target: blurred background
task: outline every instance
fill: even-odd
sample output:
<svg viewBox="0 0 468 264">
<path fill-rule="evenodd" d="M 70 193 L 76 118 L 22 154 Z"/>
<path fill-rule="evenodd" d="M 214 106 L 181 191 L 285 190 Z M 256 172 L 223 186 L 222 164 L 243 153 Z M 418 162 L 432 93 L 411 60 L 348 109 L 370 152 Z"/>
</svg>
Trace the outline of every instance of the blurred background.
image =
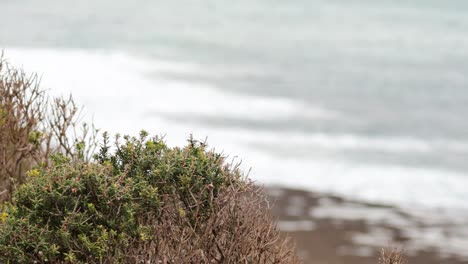
<svg viewBox="0 0 468 264">
<path fill-rule="evenodd" d="M 0 47 L 10 63 L 42 76 L 42 86 L 55 94 L 72 94 L 85 109 L 85 118 L 92 119 L 98 128 L 112 132 L 136 134 L 140 129 L 165 136 L 170 145 L 183 145 L 190 134 L 201 139 L 207 138 L 211 147 L 243 162 L 243 167 L 254 180 L 269 187 L 271 196 L 277 202 L 280 227 L 297 237 L 301 254 L 312 263 L 367 263 L 366 257 L 375 255 L 374 246 L 396 245 L 404 247 L 415 262 L 426 258 L 424 263 L 468 263 L 468 121 L 468 1 L 402 0 L 250 0 L 224 1 L 220 0 L 134 1 L 1 0 Z M 308 242 L 312 236 L 329 249 L 319 251 Z M 355 231 L 356 223 L 364 226 Z M 363 238 L 364 233 L 375 240 Z M 336 225 L 325 219 L 335 219 Z"/>
</svg>

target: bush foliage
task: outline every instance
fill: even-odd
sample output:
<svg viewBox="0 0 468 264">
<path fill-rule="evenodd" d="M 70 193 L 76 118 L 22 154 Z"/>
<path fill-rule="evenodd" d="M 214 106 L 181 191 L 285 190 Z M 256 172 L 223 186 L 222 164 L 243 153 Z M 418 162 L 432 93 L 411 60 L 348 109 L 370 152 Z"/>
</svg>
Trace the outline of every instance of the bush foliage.
<svg viewBox="0 0 468 264">
<path fill-rule="evenodd" d="M 263 195 L 248 181 L 244 178 L 236 166 L 228 164 L 223 156 L 207 149 L 204 143 L 191 139 L 185 148 L 170 148 L 158 137 L 148 138 L 147 132 L 142 132 L 139 138 L 131 137 L 117 138 L 115 145 L 110 146 L 107 135 L 94 163 L 86 162 L 79 158 L 74 159 L 58 154 L 53 157 L 51 167 L 44 166 L 28 171 L 29 179 L 14 194 L 12 204 L 1 214 L 2 222 L 0 228 L 0 260 L 4 263 L 43 263 L 47 262 L 58 263 L 297 263 L 293 249 L 287 241 L 281 237 L 266 209 Z"/>
<path fill-rule="evenodd" d="M 88 148 L 85 152 L 88 156 L 92 152 L 93 142 L 96 130 L 79 122 L 79 110 L 72 98 L 50 97 L 39 86 L 39 80 L 37 75 L 29 75 L 21 70 L 11 67 L 3 58 L 0 53 L 0 201 L 10 200 L 12 192 L 25 181 L 27 171 L 33 166 L 43 163 L 48 164 L 50 155 L 54 153 L 61 153 L 71 158 L 78 143 L 87 143 Z"/>
</svg>

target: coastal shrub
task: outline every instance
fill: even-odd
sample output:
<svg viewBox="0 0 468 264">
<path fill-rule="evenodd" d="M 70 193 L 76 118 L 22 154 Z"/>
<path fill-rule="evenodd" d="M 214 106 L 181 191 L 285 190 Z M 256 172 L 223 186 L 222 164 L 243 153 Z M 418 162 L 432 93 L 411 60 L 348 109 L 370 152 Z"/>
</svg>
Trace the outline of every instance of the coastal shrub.
<svg viewBox="0 0 468 264">
<path fill-rule="evenodd" d="M 93 163 L 78 158 L 74 160 L 62 154 L 56 154 L 51 158 L 52 164 L 35 168 L 27 172 L 28 180 L 14 193 L 12 202 L 0 216 L 0 262 L 5 263 L 298 263 L 293 247 L 279 232 L 269 214 L 265 197 L 262 192 L 243 176 L 236 165 L 227 163 L 223 155 L 208 150 L 205 143 L 190 139 L 184 148 L 170 148 L 158 137 L 150 138 L 144 130 L 138 138 L 132 137 L 116 138 L 115 144 L 110 145 L 108 136 L 104 133 L 104 141 Z"/>
<path fill-rule="evenodd" d="M 50 98 L 39 86 L 39 80 L 37 75 L 29 75 L 24 72 L 9 65 L 0 53 L 0 202 L 10 199 L 12 193 L 16 187 L 24 182 L 26 178 L 26 173 L 31 167 L 43 163 L 48 164 L 50 155 L 54 153 L 62 153 L 70 158 L 76 150 L 76 146 L 80 144 L 83 149 L 83 153 L 90 154 L 93 146 L 92 139 L 96 132 L 93 128 L 79 122 L 79 110 L 72 98 Z"/>
<path fill-rule="evenodd" d="M 379 260 L 379 264 L 408 264 L 408 263 L 403 254 L 401 250 L 397 249 L 382 249 L 381 252 Z"/>
</svg>

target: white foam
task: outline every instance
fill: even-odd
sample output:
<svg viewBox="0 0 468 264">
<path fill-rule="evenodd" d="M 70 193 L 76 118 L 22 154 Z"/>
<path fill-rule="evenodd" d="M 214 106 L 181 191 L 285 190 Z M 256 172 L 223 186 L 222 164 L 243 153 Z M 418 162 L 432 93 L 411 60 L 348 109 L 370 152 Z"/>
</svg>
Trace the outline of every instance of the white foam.
<svg viewBox="0 0 468 264">
<path fill-rule="evenodd" d="M 293 133 L 292 132 L 280 134 L 264 133 L 255 141 L 267 144 L 278 141 L 278 136 L 284 138 L 289 145 L 294 145 L 303 148 L 319 148 L 337 150 L 361 150 L 395 152 L 412 152 L 427 153 L 439 148 L 440 146 L 427 141 L 410 138 L 396 137 L 372 138 L 348 134 L 336 134 L 314 133 Z"/>
<path fill-rule="evenodd" d="M 363 206 L 359 204 L 349 204 L 341 205 L 334 203 L 324 205 L 320 202 L 320 207 L 312 208 L 309 213 L 314 218 L 326 218 L 339 219 L 351 221 L 354 221 L 363 219 L 374 224 L 387 224 L 391 226 L 408 227 L 411 223 L 408 218 L 398 214 L 393 208 L 384 208 Z M 383 242 L 387 240 L 382 240 Z"/>
<path fill-rule="evenodd" d="M 287 221 L 280 220 L 277 224 L 279 228 L 283 231 L 290 232 L 309 231 L 315 230 L 316 226 L 316 225 L 313 221 L 309 220 L 291 221 Z"/>
<path fill-rule="evenodd" d="M 351 162 L 337 159 L 333 160 L 325 159 L 306 159 L 302 160 L 297 158 L 291 159 L 285 158 L 276 160 L 272 160 L 265 157 L 257 157 L 250 175 L 255 175 L 259 181 L 274 184 L 279 184 L 290 187 L 310 189 L 334 193 L 368 201 L 393 204 L 401 206 L 420 206 L 434 208 L 468 208 L 468 194 L 464 186 L 468 186 L 468 175 L 449 171 L 391 165 L 375 165 L 356 162 Z"/>
<path fill-rule="evenodd" d="M 138 112 L 139 116 L 144 113 L 177 114 L 195 114 L 203 116 L 232 117 L 239 117 L 255 120 L 273 120 L 290 118 L 296 116 L 314 118 L 328 118 L 335 116 L 333 112 L 317 107 L 313 107 L 297 101 L 283 98 L 277 98 L 248 96 L 222 91 L 206 83 L 187 82 L 165 79 L 162 74 L 169 72 L 188 73 L 195 73 L 202 70 L 195 65 L 160 61 L 133 56 L 122 52 L 100 51 L 68 50 L 16 49 L 6 49 L 6 55 L 13 64 L 23 66 L 27 71 L 37 72 L 44 76 L 43 85 L 57 91 L 72 93 L 87 104 L 104 104 L 99 110 L 110 104 L 121 104 L 126 106 L 125 111 Z"/>
<path fill-rule="evenodd" d="M 247 96 L 231 93 L 227 91 L 222 92 L 218 89 L 206 84 L 170 81 L 166 83 L 168 90 L 161 94 L 165 100 L 159 104 L 152 106 L 148 111 L 153 111 L 157 113 L 184 114 L 190 113 L 210 117 L 242 118 L 249 120 L 274 120 L 287 119 L 293 117 L 322 118 L 333 118 L 337 114 L 319 107 L 313 107 L 300 102 L 284 98 L 280 98 L 253 96 Z M 175 102 L 180 102 L 177 104 L 172 104 Z"/>
</svg>

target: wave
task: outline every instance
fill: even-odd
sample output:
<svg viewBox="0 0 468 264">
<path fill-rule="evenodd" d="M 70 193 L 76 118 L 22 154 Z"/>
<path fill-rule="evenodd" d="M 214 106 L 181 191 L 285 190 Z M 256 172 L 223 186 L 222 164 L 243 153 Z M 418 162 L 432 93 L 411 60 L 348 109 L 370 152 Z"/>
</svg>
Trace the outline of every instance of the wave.
<svg viewBox="0 0 468 264">
<path fill-rule="evenodd" d="M 315 159 L 271 159 L 259 158 L 254 161 L 254 165 L 250 175 L 256 175 L 256 179 L 264 184 L 285 186 L 296 188 L 314 190 L 336 194 L 355 199 L 399 206 L 405 208 L 437 208 L 468 209 L 466 202 L 468 198 L 468 194 L 465 187 L 468 183 L 468 175 L 461 173 L 445 170 L 440 170 L 392 165 L 376 165 L 339 160 Z"/>
<path fill-rule="evenodd" d="M 11 48 L 6 50 L 6 56 L 16 65 L 21 65 L 28 71 L 39 72 L 43 77 L 43 85 L 55 91 L 71 92 L 89 102 L 91 94 L 95 96 L 118 98 L 125 98 L 125 101 L 135 103 L 132 107 L 147 112 L 178 114 L 195 113 L 206 116 L 242 117 L 255 120 L 286 118 L 297 116 L 321 118 L 331 118 L 337 114 L 321 107 L 314 107 L 292 99 L 241 95 L 220 89 L 209 84 L 176 80 L 166 78 L 164 73 L 186 73 L 195 74 L 203 71 L 200 65 L 186 63 L 170 62 L 144 58 L 118 51 L 56 50 L 46 49 L 25 49 Z"/>
<path fill-rule="evenodd" d="M 450 140 L 444 139 L 424 139 L 412 137 L 384 136 L 368 136 L 353 134 L 325 133 L 316 132 L 312 133 L 300 133 L 287 132 L 283 133 L 259 133 L 255 140 L 259 144 L 270 145 L 278 141 L 282 138 L 287 145 L 305 149 L 351 150 L 364 151 L 375 151 L 393 153 L 404 153 L 425 154 L 443 152 L 468 153 L 468 143 L 463 141 Z"/>
</svg>

